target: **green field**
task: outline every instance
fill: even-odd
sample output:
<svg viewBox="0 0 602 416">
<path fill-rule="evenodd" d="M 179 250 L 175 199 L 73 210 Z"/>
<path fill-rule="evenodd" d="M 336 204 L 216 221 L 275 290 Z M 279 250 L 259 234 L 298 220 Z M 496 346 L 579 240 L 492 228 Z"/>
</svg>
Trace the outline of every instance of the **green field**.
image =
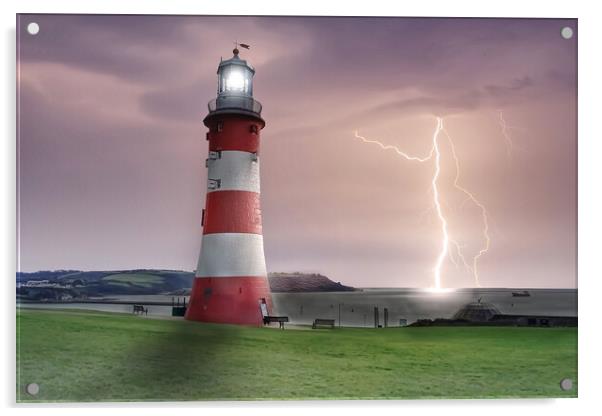
<svg viewBox="0 0 602 416">
<path fill-rule="evenodd" d="M 76 311 L 20 310 L 17 314 L 17 400 L 22 402 L 39 401 L 90 401 L 258 399 L 372 399 L 546 397 L 577 397 L 577 328 L 450 327 L 391 328 L 387 329 L 281 330 L 195 323 L 181 320 L 155 319 L 108 313 Z M 24 386 L 34 382 L 40 384 L 40 393 L 35 397 L 24 394 Z M 559 381 L 567 376 L 574 380 L 573 391 L 563 392 L 559 387 Z"/>
<path fill-rule="evenodd" d="M 119 273 L 117 274 L 113 274 L 103 277 L 102 280 L 109 282 L 109 284 L 125 286 L 131 286 L 129 285 L 144 287 L 151 287 L 155 284 L 163 283 L 164 279 L 163 277 L 151 274 L 143 273 Z"/>
</svg>

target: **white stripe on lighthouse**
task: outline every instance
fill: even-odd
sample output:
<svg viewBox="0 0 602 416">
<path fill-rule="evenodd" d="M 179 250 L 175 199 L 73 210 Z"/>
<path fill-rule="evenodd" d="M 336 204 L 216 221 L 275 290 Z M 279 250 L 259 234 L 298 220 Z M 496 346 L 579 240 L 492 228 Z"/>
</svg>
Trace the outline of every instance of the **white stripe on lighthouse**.
<svg viewBox="0 0 602 416">
<path fill-rule="evenodd" d="M 236 190 L 260 193 L 260 185 L 259 159 L 255 154 L 242 151 L 221 151 L 221 155 L 215 159 L 209 158 L 207 163 L 208 169 L 208 183 L 210 184 L 214 181 L 219 180 L 219 186 L 209 186 L 208 192 L 212 192 L 224 190 Z"/>
<path fill-rule="evenodd" d="M 203 236 L 201 251 L 197 268 L 196 277 L 215 277 L 238 276 L 267 276 L 265 261 L 262 235 L 242 233 L 219 233 L 217 234 L 207 234 Z"/>
</svg>

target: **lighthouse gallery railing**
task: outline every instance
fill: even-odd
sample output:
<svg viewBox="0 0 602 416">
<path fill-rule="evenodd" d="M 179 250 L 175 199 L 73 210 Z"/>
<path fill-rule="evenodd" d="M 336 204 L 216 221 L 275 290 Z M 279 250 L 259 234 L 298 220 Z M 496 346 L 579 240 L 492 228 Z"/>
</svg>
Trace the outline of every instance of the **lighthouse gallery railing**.
<svg viewBox="0 0 602 416">
<path fill-rule="evenodd" d="M 260 102 L 251 97 L 245 96 L 222 96 L 212 100 L 208 104 L 208 109 L 210 113 L 220 110 L 229 109 L 241 109 L 255 113 L 260 115 L 262 110 L 262 106 Z"/>
</svg>

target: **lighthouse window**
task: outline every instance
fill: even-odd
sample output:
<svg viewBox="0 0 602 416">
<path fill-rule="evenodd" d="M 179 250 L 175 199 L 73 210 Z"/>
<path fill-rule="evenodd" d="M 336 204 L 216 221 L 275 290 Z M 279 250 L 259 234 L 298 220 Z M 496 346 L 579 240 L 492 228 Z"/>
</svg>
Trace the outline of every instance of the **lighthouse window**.
<svg viewBox="0 0 602 416">
<path fill-rule="evenodd" d="M 208 188 L 212 190 L 214 190 L 220 187 L 221 183 L 221 180 L 219 179 L 209 179 L 208 182 Z"/>
<path fill-rule="evenodd" d="M 250 127 L 250 132 L 253 134 L 258 134 L 258 126 L 254 124 L 253 123 Z"/>
<path fill-rule="evenodd" d="M 217 131 L 220 132 L 223 130 L 223 121 L 222 123 L 221 121 L 217 123 Z"/>
<path fill-rule="evenodd" d="M 221 151 L 209 151 L 208 156 L 210 160 L 215 160 L 221 158 Z"/>
<path fill-rule="evenodd" d="M 228 72 L 226 76 L 225 83 L 225 89 L 228 91 L 243 91 L 245 88 L 246 80 L 244 74 L 241 69 L 235 68 L 231 68 Z"/>
<path fill-rule="evenodd" d="M 234 65 L 230 64 L 222 67 L 220 71 L 218 83 L 218 94 L 231 94 L 235 95 L 244 94 L 252 94 L 252 78 L 253 74 L 249 68 L 239 65 Z"/>
</svg>

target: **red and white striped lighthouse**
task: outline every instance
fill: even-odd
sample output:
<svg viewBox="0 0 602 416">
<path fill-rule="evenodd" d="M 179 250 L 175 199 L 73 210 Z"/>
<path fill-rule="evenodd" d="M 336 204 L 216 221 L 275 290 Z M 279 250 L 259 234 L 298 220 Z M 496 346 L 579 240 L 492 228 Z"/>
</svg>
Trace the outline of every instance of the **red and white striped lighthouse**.
<svg viewBox="0 0 602 416">
<path fill-rule="evenodd" d="M 238 49 L 234 49 L 234 56 L 230 59 L 221 61 L 218 67 L 218 85 L 217 98 L 209 102 L 209 113 L 203 121 L 208 130 L 209 151 L 206 166 L 208 170 L 207 197 L 202 217 L 203 234 L 201 249 L 189 304 L 185 319 L 199 321 L 251 325 L 262 325 L 262 314 L 271 311 L 272 305 L 264 255 L 260 201 L 260 183 L 259 160 L 260 130 L 266 125 L 261 116 L 261 104 L 253 98 L 252 82 L 255 71 L 246 61 L 239 58 Z"/>
</svg>

